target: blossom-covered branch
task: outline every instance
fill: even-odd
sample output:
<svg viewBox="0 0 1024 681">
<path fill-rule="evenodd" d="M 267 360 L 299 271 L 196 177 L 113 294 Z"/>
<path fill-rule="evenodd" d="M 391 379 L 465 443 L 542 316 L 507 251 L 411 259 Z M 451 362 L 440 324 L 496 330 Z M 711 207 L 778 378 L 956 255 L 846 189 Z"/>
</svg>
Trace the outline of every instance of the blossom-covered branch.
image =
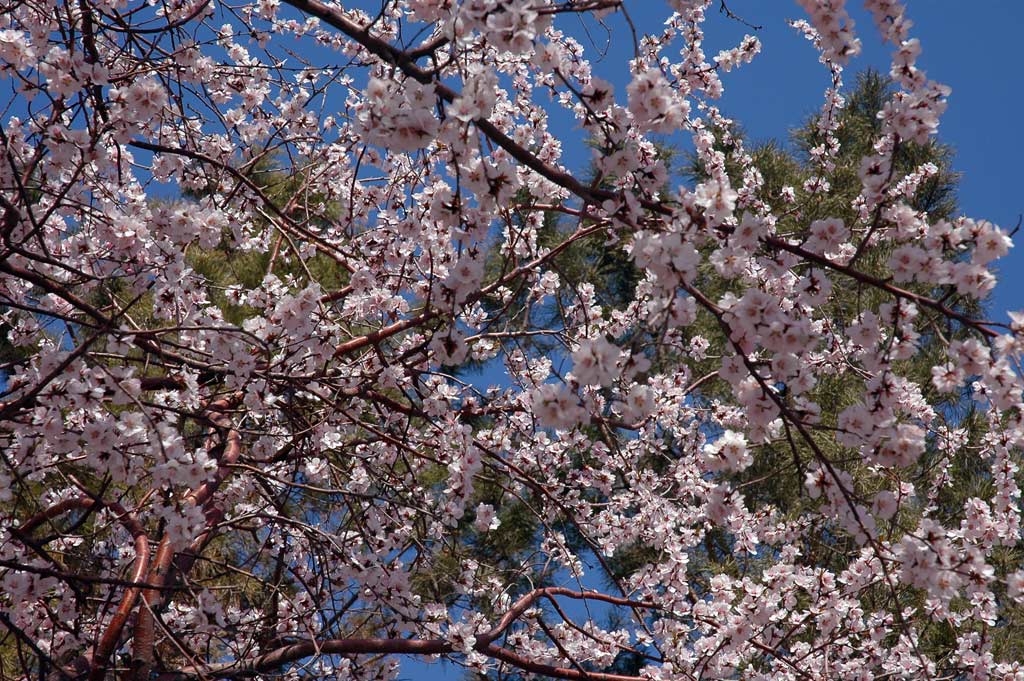
<svg viewBox="0 0 1024 681">
<path fill-rule="evenodd" d="M 441 658 L 493 679 L 515 674 L 586 681 L 717 679 L 1019 678 L 1024 590 L 1019 471 L 1024 432 L 1021 371 L 1024 315 L 1000 321 L 984 305 L 1011 237 L 993 222 L 958 215 L 950 152 L 937 138 L 950 89 L 926 76 L 901 2 L 865 0 L 892 58 L 888 74 L 846 75 L 868 39 L 844 1 L 799 0 L 789 25 L 822 63 L 823 106 L 787 146 L 749 144 L 720 101 L 733 72 L 759 59 L 758 35 L 712 45 L 707 22 L 758 32 L 762 17 L 710 0 L 674 0 L 635 7 L 617 0 L 295 0 L 127 2 L 0 1 L 0 84 L 5 89 L 0 164 L 0 676 L 7 678 L 399 678 L 403 660 Z"/>
</svg>

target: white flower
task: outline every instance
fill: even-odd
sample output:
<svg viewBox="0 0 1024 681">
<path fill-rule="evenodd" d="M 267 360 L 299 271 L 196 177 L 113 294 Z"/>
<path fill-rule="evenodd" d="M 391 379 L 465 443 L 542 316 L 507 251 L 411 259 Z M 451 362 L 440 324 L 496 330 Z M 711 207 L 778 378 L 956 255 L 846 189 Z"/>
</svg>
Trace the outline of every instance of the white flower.
<svg viewBox="0 0 1024 681">
<path fill-rule="evenodd" d="M 634 424 L 644 420 L 653 412 L 656 406 L 654 392 L 650 387 L 637 384 L 632 387 L 627 395 L 625 400 L 622 405 L 622 416 L 629 424 Z"/>
<path fill-rule="evenodd" d="M 893 517 L 898 509 L 898 500 L 895 494 L 888 490 L 883 490 L 876 495 L 873 504 L 873 511 L 879 517 L 887 520 Z"/>
<path fill-rule="evenodd" d="M 440 124 L 434 114 L 433 108 L 436 102 L 433 84 L 422 84 L 410 78 L 400 82 L 372 77 L 365 89 L 365 98 L 358 109 L 357 118 L 367 141 L 398 152 L 408 152 L 426 147 L 436 139 Z"/>
<path fill-rule="evenodd" d="M 684 125 L 689 113 L 689 103 L 678 96 L 659 69 L 653 68 L 635 77 L 627 87 L 629 110 L 640 129 L 663 133 L 670 133 Z"/>
<path fill-rule="evenodd" d="M 436 360 L 441 364 L 449 366 L 456 366 L 463 363 L 468 356 L 469 348 L 465 339 L 465 335 L 458 327 L 452 327 L 447 330 L 436 333 L 431 339 L 430 348 Z"/>
<path fill-rule="evenodd" d="M 583 385 L 595 385 L 610 386 L 618 376 L 617 362 L 619 357 L 619 349 L 602 336 L 581 341 L 579 347 L 573 354 L 573 375 Z"/>
<path fill-rule="evenodd" d="M 567 430 L 583 422 L 586 415 L 575 396 L 562 384 L 549 383 L 541 385 L 534 389 L 531 395 L 531 400 L 533 413 L 542 425 L 561 430 Z"/>
<path fill-rule="evenodd" d="M 1011 599 L 1018 603 L 1024 603 L 1024 570 L 1019 570 L 1007 576 L 1007 596 Z"/>
<path fill-rule="evenodd" d="M 500 519 L 497 518 L 494 507 L 489 504 L 482 503 L 477 506 L 475 513 L 474 528 L 480 532 L 485 532 L 497 529 L 500 525 Z"/>
<path fill-rule="evenodd" d="M 694 191 L 695 203 L 704 209 L 705 216 L 710 227 L 719 225 L 732 217 L 735 209 L 738 196 L 737 192 L 730 187 L 727 180 L 710 179 L 698 185 Z"/>
<path fill-rule="evenodd" d="M 303 467 L 303 471 L 309 481 L 313 483 L 321 483 L 328 478 L 329 470 L 329 465 L 327 461 L 318 457 L 313 457 L 306 460 Z"/>
<path fill-rule="evenodd" d="M 730 430 L 727 430 L 713 443 L 704 446 L 705 462 L 710 470 L 715 471 L 731 470 L 736 472 L 741 471 L 748 467 L 753 461 L 747 445 L 747 440 L 744 434 Z"/>
</svg>

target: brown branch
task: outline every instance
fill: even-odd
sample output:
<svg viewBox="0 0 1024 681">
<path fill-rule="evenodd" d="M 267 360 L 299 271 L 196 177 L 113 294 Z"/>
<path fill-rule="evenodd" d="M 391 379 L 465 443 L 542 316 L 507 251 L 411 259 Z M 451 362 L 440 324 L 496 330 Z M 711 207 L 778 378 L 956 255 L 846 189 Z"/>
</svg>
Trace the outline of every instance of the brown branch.
<svg viewBox="0 0 1024 681">
<path fill-rule="evenodd" d="M 0 567 L 22 572 L 26 572 L 44 577 L 51 577 L 63 582 L 77 582 L 85 584 L 98 584 L 122 587 L 157 588 L 166 590 L 179 587 L 162 586 L 141 580 L 124 579 L 77 573 L 71 573 L 38 565 L 32 565 L 9 559 L 0 559 Z"/>
<path fill-rule="evenodd" d="M 125 592 L 114 615 L 97 644 L 91 665 L 89 681 L 100 681 L 104 678 L 110 657 L 117 648 L 122 631 L 140 594 L 140 588 L 131 585 Z M 141 524 L 134 516 L 126 513 L 122 515 L 122 520 L 134 537 L 136 554 L 130 579 L 134 582 L 141 581 L 147 569 L 150 557 L 149 538 Z"/>
<path fill-rule="evenodd" d="M 317 641 L 308 640 L 289 644 L 253 658 L 214 665 L 187 668 L 159 675 L 162 681 L 173 681 L 195 677 L 235 678 L 278 669 L 291 662 L 317 655 L 399 654 L 418 655 L 441 655 L 456 652 L 452 644 L 444 639 L 419 640 L 415 639 L 348 638 Z M 504 631 L 539 599 L 561 596 L 582 600 L 596 600 L 616 605 L 646 609 L 659 609 L 659 606 L 591 591 L 576 591 L 560 587 L 547 587 L 533 590 L 520 598 L 491 630 L 477 637 L 473 648 L 479 653 L 511 665 L 525 672 L 572 681 L 637 681 L 640 677 L 588 671 L 539 663 L 493 643 Z"/>
<path fill-rule="evenodd" d="M 241 395 L 237 394 L 211 402 L 205 409 L 209 419 L 217 426 L 228 429 L 224 452 L 218 462 L 218 467 L 212 478 L 187 495 L 184 500 L 185 504 L 204 505 L 211 499 L 214 493 L 230 473 L 241 452 L 241 438 L 237 430 L 233 428 L 225 412 L 241 399 Z M 133 636 L 133 666 L 131 678 L 141 681 L 148 681 L 154 660 L 155 638 L 155 612 L 163 603 L 163 592 L 161 588 L 153 588 L 142 591 L 143 603 L 136 620 Z M 162 587 L 167 580 L 176 553 L 166 532 L 161 540 L 152 566 L 145 581 Z"/>
<path fill-rule="evenodd" d="M 987 338 L 996 338 L 999 334 L 988 327 L 989 322 L 974 319 L 960 313 L 933 299 L 893 285 L 883 280 L 849 266 L 838 263 L 778 237 L 771 237 L 765 241 L 774 247 L 784 250 L 823 267 L 887 292 L 898 298 L 902 298 L 937 311 L 946 317 L 957 321 L 977 331 Z"/>
<path fill-rule="evenodd" d="M 115 612 L 96 645 L 90 664 L 89 681 L 100 681 L 105 675 L 110 656 L 117 647 L 121 633 L 128 619 L 140 593 L 140 588 L 134 584 L 140 582 L 147 569 L 150 557 L 149 538 L 143 526 L 135 516 L 116 503 L 108 503 L 98 499 L 79 497 L 62 501 L 34 515 L 18 528 L 18 534 L 26 536 L 42 524 L 72 510 L 79 509 L 90 510 L 105 507 L 117 514 L 119 520 L 132 535 L 135 541 L 136 554 L 130 579 L 133 584 L 125 591 Z"/>
<path fill-rule="evenodd" d="M 594 600 L 621 606 L 643 609 L 661 609 L 656 604 L 632 600 L 614 596 L 595 591 L 577 591 L 562 587 L 547 587 L 533 590 L 520 598 L 491 630 L 478 637 L 478 641 L 483 641 L 489 644 L 495 640 L 516 620 L 539 599 L 557 596 L 563 596 L 579 600 Z"/>
<path fill-rule="evenodd" d="M 725 0 L 720 0 L 719 12 L 724 14 L 725 16 L 742 24 L 755 31 L 763 30 L 761 29 L 765 28 L 761 25 L 754 24 L 735 14 L 728 6 Z"/>
</svg>

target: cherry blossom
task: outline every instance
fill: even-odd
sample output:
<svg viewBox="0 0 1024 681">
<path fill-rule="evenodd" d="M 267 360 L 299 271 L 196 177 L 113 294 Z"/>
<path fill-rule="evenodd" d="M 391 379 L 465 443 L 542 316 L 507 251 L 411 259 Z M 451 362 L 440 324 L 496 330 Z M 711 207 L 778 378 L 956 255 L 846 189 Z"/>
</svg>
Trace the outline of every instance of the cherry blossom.
<svg viewBox="0 0 1024 681">
<path fill-rule="evenodd" d="M 945 170 L 910 153 L 936 141 L 951 91 L 922 70 L 923 45 L 898 0 L 865 0 L 890 57 L 890 82 L 865 132 L 843 129 L 853 101 L 843 77 L 871 38 L 842 0 L 798 0 L 791 23 L 823 64 L 824 96 L 808 129 L 807 157 L 780 187 L 762 150 L 745 141 L 723 95 L 762 50 L 761 33 L 723 44 L 714 22 L 758 33 L 723 1 L 670 0 L 643 22 L 620 0 L 448 0 L 52 3 L 0 1 L 0 81 L 9 95 L 0 136 L 0 662 L 4 679 L 405 679 L 410 656 L 444 660 L 485 676 L 622 681 L 694 679 L 1024 679 L 1017 640 L 1023 593 L 1020 468 L 1024 433 L 1024 312 L 989 320 L 984 306 L 1015 230 L 980 217 L 935 214 L 916 199 Z M 692 147 L 700 176 L 682 186 L 665 148 Z M 603 30 L 629 57 L 614 65 L 593 37 Z"/>
</svg>

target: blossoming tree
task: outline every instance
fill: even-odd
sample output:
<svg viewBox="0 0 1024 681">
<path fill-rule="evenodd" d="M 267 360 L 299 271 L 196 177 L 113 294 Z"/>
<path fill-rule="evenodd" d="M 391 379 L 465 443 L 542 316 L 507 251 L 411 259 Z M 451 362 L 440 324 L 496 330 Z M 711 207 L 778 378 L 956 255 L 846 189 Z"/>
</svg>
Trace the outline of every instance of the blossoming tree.
<svg viewBox="0 0 1024 681">
<path fill-rule="evenodd" d="M 988 267 L 1011 247 L 1008 232 L 986 221 L 945 216 L 919 195 L 940 169 L 924 156 L 950 92 L 915 66 L 920 47 L 897 0 L 865 0 L 892 52 L 892 89 L 856 159 L 843 135 L 843 68 L 861 46 L 842 0 L 800 0 L 806 18 L 792 23 L 817 48 L 829 86 L 808 147 L 808 171 L 797 185 L 766 182 L 768 156 L 748 151 L 716 104 L 732 70 L 757 57 L 755 36 L 708 58 L 702 31 L 710 0 L 670 0 L 662 32 L 642 36 L 621 0 L 381 0 L 377 4 L 291 0 L 253 3 L 0 0 L 0 75 L 5 93 L 0 162 L 0 289 L 4 357 L 0 425 L 0 675 L 4 678 L 395 678 L 401 656 L 443 657 L 487 674 L 606 681 L 634 679 L 1024 678 L 1018 635 L 1024 590 L 1017 460 L 1024 437 L 1020 370 L 1024 317 L 1001 323 L 980 319 L 977 304 L 996 283 Z M 570 30 L 580 19 L 620 27 L 633 48 L 628 85 L 614 88 Z M 566 254 L 585 246 L 636 273 L 610 296 L 599 281 L 561 271 Z M 692 139 L 701 173 L 695 187 L 671 188 L 661 140 Z M 594 176 L 574 176 L 562 149 L 590 140 Z M 576 121 L 579 143 L 552 134 L 558 117 Z M 970 495 L 949 492 L 968 479 Z"/>
</svg>

